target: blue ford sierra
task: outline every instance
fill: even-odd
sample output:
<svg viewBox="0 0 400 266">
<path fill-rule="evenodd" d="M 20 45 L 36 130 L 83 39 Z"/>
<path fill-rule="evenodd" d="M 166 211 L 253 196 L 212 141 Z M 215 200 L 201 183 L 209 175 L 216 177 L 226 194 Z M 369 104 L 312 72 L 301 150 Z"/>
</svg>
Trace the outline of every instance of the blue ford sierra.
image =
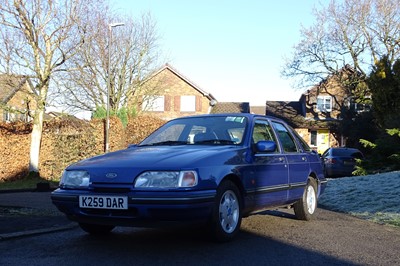
<svg viewBox="0 0 400 266">
<path fill-rule="evenodd" d="M 52 201 L 70 220 L 78 222 L 81 228 L 91 234 L 109 233 L 115 226 L 127 226 L 150 227 L 180 223 L 205 223 L 215 241 L 230 241 L 239 231 L 242 219 L 258 211 L 280 206 L 292 206 L 297 219 L 309 220 L 314 217 L 317 206 L 317 201 L 327 183 L 323 173 L 323 166 L 319 155 L 310 149 L 301 137 L 283 121 L 273 117 L 239 113 L 229 113 L 183 117 L 169 121 L 137 145 L 132 145 L 127 149 L 109 153 L 84 160 L 71 165 L 64 170 L 58 189 L 51 194 Z"/>
</svg>

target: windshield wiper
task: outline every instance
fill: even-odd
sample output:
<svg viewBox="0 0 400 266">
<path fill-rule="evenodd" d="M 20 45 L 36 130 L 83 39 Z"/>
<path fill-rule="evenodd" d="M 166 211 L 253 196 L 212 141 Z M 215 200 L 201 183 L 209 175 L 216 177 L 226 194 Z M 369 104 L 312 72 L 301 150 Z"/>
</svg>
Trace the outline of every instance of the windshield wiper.
<svg viewBox="0 0 400 266">
<path fill-rule="evenodd" d="M 208 140 L 198 141 L 193 144 L 216 144 L 218 145 L 235 144 L 235 142 L 231 140 L 219 139 L 209 139 L 211 140 Z"/>
<path fill-rule="evenodd" d="M 163 142 L 158 142 L 152 143 L 141 145 L 139 146 L 153 146 L 170 145 L 185 145 L 188 143 L 185 141 L 161 141 Z"/>
</svg>

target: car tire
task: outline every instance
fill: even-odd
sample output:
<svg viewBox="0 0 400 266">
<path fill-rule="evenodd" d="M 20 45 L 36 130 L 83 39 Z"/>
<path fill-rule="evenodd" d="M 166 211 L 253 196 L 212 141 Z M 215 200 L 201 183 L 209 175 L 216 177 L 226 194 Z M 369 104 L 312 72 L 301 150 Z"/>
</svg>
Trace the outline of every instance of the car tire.
<svg viewBox="0 0 400 266">
<path fill-rule="evenodd" d="M 314 216 L 317 206 L 317 186 L 316 182 L 313 178 L 309 178 L 305 189 L 302 198 L 294 204 L 294 210 L 296 218 L 300 220 L 311 220 Z"/>
<path fill-rule="evenodd" d="M 110 233 L 115 227 L 116 226 L 108 225 L 89 224 L 87 223 L 79 223 L 79 226 L 86 232 L 93 235 L 101 235 Z"/>
<path fill-rule="evenodd" d="M 238 189 L 236 185 L 231 181 L 225 179 L 220 185 L 217 190 L 216 200 L 211 220 L 211 233 L 214 240 L 218 242 L 226 242 L 232 240 L 237 234 L 240 229 L 242 217 L 242 206 L 240 194 Z"/>
</svg>

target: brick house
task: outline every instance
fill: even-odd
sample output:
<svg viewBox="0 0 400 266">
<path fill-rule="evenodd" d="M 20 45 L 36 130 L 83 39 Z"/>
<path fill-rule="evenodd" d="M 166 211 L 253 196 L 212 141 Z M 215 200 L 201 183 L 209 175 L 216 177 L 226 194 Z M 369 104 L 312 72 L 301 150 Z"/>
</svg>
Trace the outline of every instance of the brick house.
<svg viewBox="0 0 400 266">
<path fill-rule="evenodd" d="M 340 77 L 336 76 L 331 76 L 301 95 L 299 101 L 293 101 L 289 102 L 283 101 L 266 101 L 266 114 L 276 116 L 285 120 L 307 141 L 310 146 L 322 154 L 328 148 L 334 146 L 346 146 L 346 138 L 336 130 L 339 124 L 342 120 L 342 113 L 344 108 L 351 109 L 357 112 L 369 111 L 369 106 L 354 103 L 353 97 L 350 89 L 340 85 L 338 78 L 344 79 L 346 74 L 350 74 L 351 69 L 346 67 L 339 73 Z"/>
<path fill-rule="evenodd" d="M 143 84 L 138 91 L 135 99 L 130 102 L 137 107 L 140 112 L 147 114 L 154 114 L 163 119 L 168 120 L 178 117 L 208 113 L 210 110 L 211 103 L 216 101 L 213 95 L 207 93 L 171 66 L 166 64 L 159 70 L 149 77 Z"/>
<path fill-rule="evenodd" d="M 35 95 L 33 91 L 33 87 L 30 81 L 27 77 L 14 75 L 0 74 L 0 116 L 3 122 L 22 121 L 27 122 L 32 119 L 32 115 L 36 107 L 36 100 Z"/>
</svg>

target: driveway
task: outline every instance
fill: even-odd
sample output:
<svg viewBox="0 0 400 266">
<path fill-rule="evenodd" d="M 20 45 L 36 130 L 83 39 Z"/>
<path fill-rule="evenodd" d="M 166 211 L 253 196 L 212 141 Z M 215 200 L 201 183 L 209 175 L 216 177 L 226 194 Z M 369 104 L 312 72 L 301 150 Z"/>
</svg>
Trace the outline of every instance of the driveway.
<svg viewBox="0 0 400 266">
<path fill-rule="evenodd" d="M 335 257 L 339 261 L 365 265 L 400 265 L 400 228 L 378 224 L 343 214 L 322 209 L 318 209 L 317 220 L 308 222 L 296 220 L 292 212 L 284 210 L 269 212 L 264 212 L 273 215 L 259 215 L 253 216 L 249 219 L 244 219 L 242 230 L 257 235 L 263 238 L 278 241 L 292 247 L 298 247 L 308 252 L 326 256 Z M 309 256 L 310 264 L 321 264 L 317 261 L 312 261 L 314 256 Z"/>
<path fill-rule="evenodd" d="M 157 229 L 117 228 L 110 235 L 102 237 L 91 237 L 78 228 L 71 230 L 4 241 L 0 241 L 0 265 L 20 265 L 29 261 L 30 265 L 157 265 L 304 265 L 400 265 L 400 228 L 380 225 L 343 214 L 320 209 L 316 220 L 308 222 L 295 220 L 292 210 L 269 211 L 243 219 L 242 231 L 234 241 L 222 244 L 210 242 L 202 231 L 191 228 L 183 228 L 167 230 Z"/>
</svg>

